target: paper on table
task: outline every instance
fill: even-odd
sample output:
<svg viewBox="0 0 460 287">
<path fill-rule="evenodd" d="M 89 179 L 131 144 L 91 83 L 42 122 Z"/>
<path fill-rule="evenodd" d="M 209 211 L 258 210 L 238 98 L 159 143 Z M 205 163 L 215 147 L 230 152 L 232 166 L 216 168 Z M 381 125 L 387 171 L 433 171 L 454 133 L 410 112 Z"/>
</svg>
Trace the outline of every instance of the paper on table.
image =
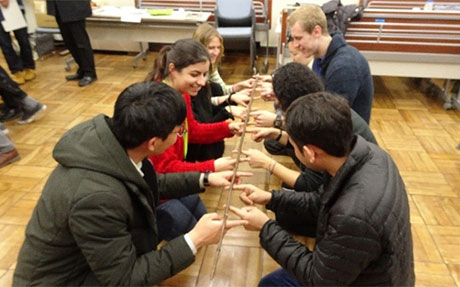
<svg viewBox="0 0 460 287">
<path fill-rule="evenodd" d="M 5 31 L 8 32 L 23 28 L 27 26 L 23 15 L 20 9 L 16 0 L 11 0 L 7 8 L 0 6 L 3 15 L 5 20 L 1 22 L 2 25 Z"/>
<path fill-rule="evenodd" d="M 121 16 L 121 17 L 120 21 L 123 22 L 140 23 L 141 23 L 142 17 L 142 15 L 136 14 L 127 14 L 129 15 L 125 15 Z"/>
<path fill-rule="evenodd" d="M 132 7 L 120 7 L 121 15 L 121 22 L 125 22 L 140 23 L 142 19 L 143 16 L 147 14 L 145 10 Z"/>
</svg>

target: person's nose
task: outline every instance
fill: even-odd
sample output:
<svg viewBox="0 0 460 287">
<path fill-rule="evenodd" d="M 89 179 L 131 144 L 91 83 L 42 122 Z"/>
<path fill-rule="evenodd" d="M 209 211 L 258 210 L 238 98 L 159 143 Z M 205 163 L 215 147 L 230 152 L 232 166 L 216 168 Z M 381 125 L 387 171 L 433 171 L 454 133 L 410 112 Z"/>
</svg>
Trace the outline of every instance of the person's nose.
<svg viewBox="0 0 460 287">
<path fill-rule="evenodd" d="M 201 75 L 203 76 L 200 76 L 198 80 L 198 84 L 201 86 L 204 86 L 206 83 L 207 77 L 205 75 Z"/>
</svg>

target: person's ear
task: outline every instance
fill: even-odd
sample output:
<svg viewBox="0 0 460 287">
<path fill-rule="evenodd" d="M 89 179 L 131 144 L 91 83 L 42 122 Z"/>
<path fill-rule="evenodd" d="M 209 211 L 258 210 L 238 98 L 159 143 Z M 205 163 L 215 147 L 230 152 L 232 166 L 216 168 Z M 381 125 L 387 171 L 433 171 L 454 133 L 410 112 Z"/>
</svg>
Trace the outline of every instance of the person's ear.
<svg viewBox="0 0 460 287">
<path fill-rule="evenodd" d="M 176 70 L 175 67 L 174 63 L 169 63 L 168 66 L 169 74 L 170 74 Z"/>
<path fill-rule="evenodd" d="M 313 30 L 312 33 L 312 34 L 314 37 L 318 37 L 322 36 L 322 28 L 318 25 L 316 25 Z"/>
<path fill-rule="evenodd" d="M 305 158 L 309 163 L 314 163 L 316 159 L 316 153 L 314 149 L 311 145 L 305 145 L 302 147 L 302 151 Z"/>
<path fill-rule="evenodd" d="M 156 144 L 159 139 L 158 137 L 153 137 L 146 141 L 146 148 L 148 149 L 149 153 L 153 153 L 156 149 Z"/>
</svg>

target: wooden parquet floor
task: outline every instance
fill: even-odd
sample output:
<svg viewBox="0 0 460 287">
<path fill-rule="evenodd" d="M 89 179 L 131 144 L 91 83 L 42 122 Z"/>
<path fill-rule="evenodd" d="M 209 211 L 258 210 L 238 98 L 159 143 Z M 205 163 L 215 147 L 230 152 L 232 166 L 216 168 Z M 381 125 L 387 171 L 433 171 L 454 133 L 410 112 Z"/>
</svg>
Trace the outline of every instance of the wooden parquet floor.
<svg viewBox="0 0 460 287">
<path fill-rule="evenodd" d="M 423 95 L 412 82 L 404 78 L 375 77 L 375 98 L 373 107 L 371 127 L 380 145 L 391 154 L 398 166 L 406 184 L 410 199 L 417 286 L 460 286 L 460 151 L 455 148 L 460 142 L 460 111 L 443 111 L 443 100 Z M 132 68 L 132 56 L 96 53 L 96 63 L 99 80 L 88 87 L 79 88 L 76 82 L 65 82 L 63 64 L 65 58 L 55 55 L 37 62 L 37 79 L 22 86 L 29 95 L 45 103 L 48 107 L 47 115 L 39 121 L 28 125 L 20 126 L 12 122 L 7 124 L 11 137 L 22 157 L 20 161 L 0 169 L 0 286 L 10 286 L 18 252 L 24 238 L 25 227 L 48 176 L 56 164 L 51 155 L 54 146 L 62 134 L 71 127 L 100 113 L 112 115 L 113 104 L 119 93 L 130 84 L 144 79 L 153 62 L 154 52 L 136 69 Z M 215 245 L 199 250 L 194 264 L 176 276 L 162 283 L 166 286 L 256 286 L 260 277 L 279 267 L 259 246 L 258 234 L 239 228 L 227 232 L 214 281 L 209 281 L 216 250 Z M 222 76 L 229 84 L 250 77 L 247 56 L 230 54 L 226 57 L 222 69 Z M 219 189 L 209 189 L 202 197 L 209 211 L 222 212 L 221 207 L 226 198 Z M 279 181 L 258 170 L 253 170 L 254 176 L 246 181 L 264 188 L 279 188 Z M 262 144 L 253 142 L 248 138 L 245 142 L 245 148 L 253 147 L 263 149 Z M 226 143 L 228 155 L 237 143 L 236 139 L 229 139 Z M 271 109 L 271 103 L 256 102 L 259 108 Z M 241 206 L 237 193 L 232 195 L 232 204 Z M 290 165 L 290 159 L 277 157 L 279 161 Z M 249 170 L 249 166 L 242 164 L 242 170 Z M 274 66 L 274 59 L 270 59 L 272 71 Z M 6 68 L 3 58 L 0 63 Z"/>
</svg>

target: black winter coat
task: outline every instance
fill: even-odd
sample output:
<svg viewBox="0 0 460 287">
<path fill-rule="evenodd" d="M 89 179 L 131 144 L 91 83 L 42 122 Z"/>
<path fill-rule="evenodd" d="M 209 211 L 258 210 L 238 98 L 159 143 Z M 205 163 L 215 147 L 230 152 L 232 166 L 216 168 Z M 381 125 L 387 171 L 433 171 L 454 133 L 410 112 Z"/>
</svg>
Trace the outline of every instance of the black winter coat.
<svg viewBox="0 0 460 287">
<path fill-rule="evenodd" d="M 194 256 L 183 235 L 176 238 L 157 251 L 158 235 L 155 207 L 159 197 L 168 198 L 178 198 L 201 191 L 199 184 L 200 173 L 156 174 L 148 160 L 143 161 L 143 177 L 136 169 L 125 151 L 117 141 L 104 117 L 100 115 L 69 130 L 56 145 L 53 155 L 58 165 L 49 178 L 27 226 L 25 240 L 18 257 L 17 266 L 14 273 L 13 286 L 150 286 L 172 276 L 193 263 Z"/>
<path fill-rule="evenodd" d="M 267 207 L 275 212 L 289 210 L 300 218 L 305 217 L 317 218 L 316 247 L 312 252 L 295 240 L 273 220 L 268 221 L 263 227 L 260 233 L 260 242 L 264 249 L 285 269 L 304 285 L 309 286 L 414 286 L 413 251 L 408 202 L 404 184 L 394 163 L 384 151 L 359 136 L 347 160 L 334 177 L 329 177 L 320 192 L 297 192 L 275 191 Z"/>
</svg>

